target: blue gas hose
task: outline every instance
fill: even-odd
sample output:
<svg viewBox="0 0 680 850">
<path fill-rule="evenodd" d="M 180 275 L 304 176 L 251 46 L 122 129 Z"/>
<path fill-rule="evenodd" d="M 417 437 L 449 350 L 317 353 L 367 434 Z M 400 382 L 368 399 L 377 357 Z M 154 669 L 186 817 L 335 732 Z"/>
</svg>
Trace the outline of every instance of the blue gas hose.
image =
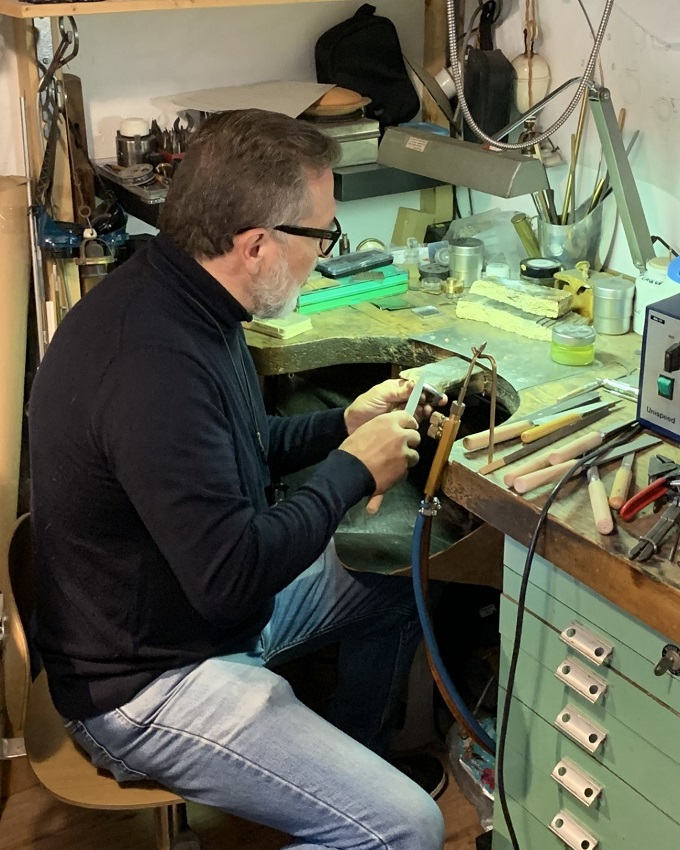
<svg viewBox="0 0 680 850">
<path fill-rule="evenodd" d="M 423 566 L 421 562 L 421 548 L 426 521 L 431 523 L 432 517 L 421 510 L 417 516 L 413 533 L 411 557 L 413 583 L 416 605 L 423 632 L 424 639 L 432 662 L 451 699 L 464 722 L 475 734 L 490 753 L 495 754 L 496 744 L 479 723 L 464 703 L 446 668 L 437 645 L 432 624 L 427 607 L 422 581 Z M 421 502 L 421 509 L 428 507 L 428 502 Z"/>
</svg>

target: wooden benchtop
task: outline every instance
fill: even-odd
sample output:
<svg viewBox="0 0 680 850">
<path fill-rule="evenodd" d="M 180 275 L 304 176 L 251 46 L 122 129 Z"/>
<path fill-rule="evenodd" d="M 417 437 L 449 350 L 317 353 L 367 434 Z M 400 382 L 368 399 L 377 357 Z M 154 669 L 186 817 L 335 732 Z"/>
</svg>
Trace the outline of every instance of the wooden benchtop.
<svg viewBox="0 0 680 850">
<path fill-rule="evenodd" d="M 641 563 L 630 561 L 626 555 L 640 535 L 646 533 L 660 516 L 647 507 L 632 523 L 617 522 L 612 535 L 602 536 L 596 531 L 590 507 L 585 476 L 568 483 L 551 510 L 537 551 L 555 565 L 664 635 L 680 644 L 680 567 L 666 559 L 674 539 L 673 531 L 668 535 L 660 555 Z M 461 443 L 456 443 L 445 478 L 444 491 L 449 497 L 515 540 L 528 546 L 541 508 L 554 485 L 547 485 L 525 495 L 518 494 L 504 486 L 503 476 L 513 465 L 486 476 L 479 475 L 477 470 L 487 462 L 486 450 L 466 456 Z M 520 393 L 520 412 L 528 412 L 550 403 L 579 384 L 571 379 L 529 389 Z M 680 461 L 680 450 L 675 444 L 662 443 L 636 455 L 634 491 L 646 485 L 649 460 L 657 451 Z M 619 407 L 591 429 L 584 429 L 583 433 L 635 418 L 635 404 L 622 399 Z M 621 338 L 609 338 L 605 344 L 633 353 L 641 345 L 641 338 L 631 334 Z M 620 461 L 599 468 L 608 493 Z M 496 453 L 496 457 L 517 446 L 519 441 L 513 441 Z M 579 435 L 573 435 L 556 444 L 556 448 Z M 603 392 L 602 396 L 614 401 L 617 397 Z M 630 383 L 637 383 L 634 375 Z"/>
<path fill-rule="evenodd" d="M 613 534 L 604 538 L 595 531 L 584 477 L 570 483 L 552 509 L 538 550 L 544 557 L 653 628 L 680 643 L 680 567 L 657 555 L 643 563 L 631 562 L 626 555 L 639 536 L 649 530 L 658 517 L 648 507 L 633 523 L 619 523 Z M 269 376 L 339 364 L 385 362 L 409 368 L 452 356 L 451 352 L 410 339 L 460 323 L 455 317 L 455 305 L 440 297 L 409 291 L 405 296 L 414 307 L 433 302 L 443 315 L 423 320 L 408 310 L 387 313 L 367 302 L 311 316 L 315 329 L 290 340 L 279 340 L 249 331 L 246 338 L 260 375 Z M 485 477 L 476 472 L 486 461 L 486 450 L 466 458 L 459 442 L 453 451 L 444 486 L 445 494 L 502 532 L 528 546 L 541 507 L 551 489 L 548 485 L 524 497 L 503 485 L 504 469 Z M 501 398 L 518 416 L 549 404 L 557 397 L 599 377 L 621 378 L 623 363 L 632 372 L 639 361 L 641 337 L 629 333 L 621 337 L 597 336 L 596 353 L 605 364 L 596 374 L 588 370 L 565 379 L 515 392 L 505 379 L 500 366 Z M 657 450 L 680 460 L 680 449 L 671 445 L 659 445 L 636 455 L 635 474 L 637 488 L 646 485 L 648 460 Z M 603 427 L 635 418 L 635 404 L 622 400 L 619 408 L 600 422 Z M 448 384 L 450 396 L 466 372 L 466 363 L 461 359 L 459 368 L 452 368 Z M 599 468 L 602 477 L 609 491 L 618 463 Z M 485 385 L 478 372 L 470 388 L 473 393 L 482 391 Z M 516 440 L 497 451 L 497 457 L 518 445 Z M 517 357 L 522 357 L 522 337 L 517 337 Z M 480 338 L 484 338 L 484 324 L 464 322 L 480 327 Z M 673 535 L 661 551 L 668 554 Z M 634 373 L 629 381 L 635 385 L 638 374 Z M 603 397 L 614 400 L 618 397 L 603 393 Z M 456 352 L 469 357 L 469 350 Z"/>
</svg>

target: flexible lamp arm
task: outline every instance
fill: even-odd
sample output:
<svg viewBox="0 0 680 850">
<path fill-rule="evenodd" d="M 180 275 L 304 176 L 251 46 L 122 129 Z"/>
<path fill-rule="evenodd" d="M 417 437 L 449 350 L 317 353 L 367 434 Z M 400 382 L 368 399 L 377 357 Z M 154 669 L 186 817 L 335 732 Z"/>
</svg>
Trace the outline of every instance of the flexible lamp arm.
<svg viewBox="0 0 680 850">
<path fill-rule="evenodd" d="M 645 270 L 647 261 L 656 255 L 636 184 L 613 106 L 610 90 L 592 81 L 588 85 L 588 101 L 598 133 L 607 170 L 633 263 L 641 271 Z M 525 119 L 535 116 L 562 91 L 578 82 L 582 78 L 574 77 L 558 87 L 517 119 L 496 133 L 494 139 L 502 138 L 524 123 Z"/>
</svg>

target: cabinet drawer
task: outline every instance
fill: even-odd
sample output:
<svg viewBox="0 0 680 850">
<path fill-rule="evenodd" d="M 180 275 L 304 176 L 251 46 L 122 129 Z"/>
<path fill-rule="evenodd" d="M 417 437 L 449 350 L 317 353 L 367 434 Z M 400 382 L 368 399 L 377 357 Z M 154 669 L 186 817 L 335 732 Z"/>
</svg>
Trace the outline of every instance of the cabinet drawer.
<svg viewBox="0 0 680 850">
<path fill-rule="evenodd" d="M 669 640 L 581 583 L 539 556 L 534 556 L 529 584 L 560 602 L 577 615 L 584 617 L 597 626 L 598 633 L 606 638 L 608 634 L 619 650 L 622 643 L 651 663 L 650 675 L 661 656 L 661 651 Z M 509 570 L 516 575 L 522 576 L 527 549 L 506 536 L 504 554 L 505 574 Z M 670 697 L 671 690 L 675 692 L 676 707 L 680 712 L 680 680 L 666 674 L 662 679 Z M 531 609 L 541 616 L 540 610 Z M 519 580 L 513 585 L 519 588 Z"/>
<path fill-rule="evenodd" d="M 512 798 L 507 798 L 513 825 L 521 850 L 564 850 L 568 846 L 551 831 L 547 824 L 543 824 Z M 493 833 L 492 850 L 512 850 L 512 846 L 507 828 L 500 805 L 496 802 L 493 818 L 494 822 Z M 595 850 L 617 850 L 616 844 L 598 842 Z"/>
<path fill-rule="evenodd" d="M 550 736 L 560 734 L 539 719 L 547 727 L 542 736 L 547 740 L 542 748 L 534 745 L 519 751 L 512 746 L 507 747 L 505 776 L 507 792 L 542 823 L 549 823 L 557 811 L 566 811 L 584 826 L 586 830 L 601 841 L 607 840 L 614 847 L 641 849 L 653 847 L 657 850 L 676 850 L 680 845 L 680 826 L 669 818 L 618 778 L 610 774 L 602 784 L 603 789 L 599 797 L 588 806 L 559 784 L 550 774 L 562 760 L 553 760 L 549 754 L 555 749 L 555 740 L 550 745 Z M 582 755 L 569 760 L 595 784 L 595 777 L 587 773 L 589 768 L 587 757 Z"/>
<path fill-rule="evenodd" d="M 680 715 L 665 705 L 651 698 L 648 693 L 637 687 L 612 668 L 605 665 L 597 667 L 591 665 L 561 641 L 558 632 L 538 619 L 533 613 L 527 611 L 524 619 L 521 649 L 541 664 L 546 670 L 545 676 L 555 676 L 557 670 L 563 670 L 565 660 L 573 672 L 583 668 L 590 677 L 596 677 L 606 683 L 606 691 L 593 703 L 575 689 L 576 683 L 569 685 L 562 683 L 564 701 L 573 702 L 577 707 L 590 706 L 592 715 L 600 725 L 606 725 L 607 714 L 614 717 L 680 765 L 680 735 L 676 734 L 680 726 Z M 504 596 L 501 600 L 500 629 L 503 640 L 511 647 L 514 636 L 517 607 L 515 602 Z M 518 676 L 524 676 L 522 669 L 518 667 Z"/>
<path fill-rule="evenodd" d="M 511 711 L 509 744 L 521 753 L 534 744 L 532 737 L 538 728 L 536 716 L 541 718 L 556 731 L 545 741 L 551 760 L 554 754 L 556 764 L 564 754 L 570 758 L 596 781 L 606 786 L 607 776 L 600 768 L 608 770 L 642 796 L 675 821 L 677 806 L 677 789 L 680 785 L 680 766 L 611 716 L 604 718 L 594 718 L 590 707 L 575 704 L 575 700 L 565 698 L 562 683 L 523 651 L 520 655 Z M 592 750 L 586 749 L 589 744 L 575 744 L 566 731 L 558 731 L 555 723 L 558 718 L 570 718 L 565 729 L 574 728 L 577 711 L 588 723 L 605 730 L 605 739 Z M 509 663 L 506 648 L 502 646 L 500 680 L 502 688 L 506 686 Z M 574 746 L 565 747 L 564 741 Z"/>
<path fill-rule="evenodd" d="M 575 609 L 530 583 L 526 600 L 526 608 L 559 633 L 575 623 L 583 627 L 613 645 L 613 651 L 606 664 L 592 668 L 598 673 L 607 665 L 667 706 L 680 714 L 680 679 L 667 673 L 660 677 L 654 673 L 654 667 L 661 658 L 662 650 L 668 641 L 636 621 L 635 636 L 642 638 L 632 646 L 617 637 L 611 629 L 613 619 L 611 610 L 609 618 L 599 618 L 601 604 L 610 604 L 598 597 L 591 599 L 583 586 L 578 583 L 583 592 L 578 600 L 572 600 L 579 607 Z M 504 574 L 504 592 L 515 602 L 518 598 L 521 578 L 506 567 Z M 622 618 L 627 616 L 612 605 Z M 656 654 L 651 654 L 654 646 Z"/>
</svg>

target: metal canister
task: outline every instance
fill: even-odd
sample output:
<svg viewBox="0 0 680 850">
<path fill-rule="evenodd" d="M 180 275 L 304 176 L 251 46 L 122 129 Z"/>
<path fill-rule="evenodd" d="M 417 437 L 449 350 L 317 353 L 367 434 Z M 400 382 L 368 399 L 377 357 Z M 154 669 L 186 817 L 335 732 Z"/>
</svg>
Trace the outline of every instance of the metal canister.
<svg viewBox="0 0 680 850">
<path fill-rule="evenodd" d="M 468 290 L 473 282 L 481 277 L 484 258 L 484 244 L 481 239 L 470 237 L 461 237 L 451 240 L 449 254 L 449 268 L 451 277 L 460 279 L 462 276 L 464 290 Z"/>
<path fill-rule="evenodd" d="M 123 120 L 116 135 L 116 148 L 118 164 L 124 167 L 145 163 L 149 155 L 156 149 L 156 138 L 150 133 L 148 121 L 142 118 L 129 118 Z"/>
</svg>

